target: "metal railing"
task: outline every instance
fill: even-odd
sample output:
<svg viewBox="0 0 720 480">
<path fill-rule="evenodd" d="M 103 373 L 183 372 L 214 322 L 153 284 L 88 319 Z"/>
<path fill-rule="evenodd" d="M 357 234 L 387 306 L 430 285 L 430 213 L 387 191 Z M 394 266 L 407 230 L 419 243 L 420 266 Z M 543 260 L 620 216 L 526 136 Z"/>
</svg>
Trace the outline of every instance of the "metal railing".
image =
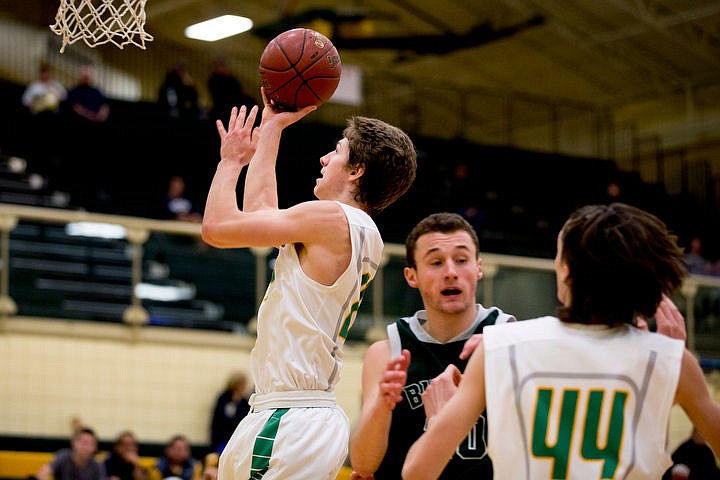
<svg viewBox="0 0 720 480">
<path fill-rule="evenodd" d="M 0 319 L 23 315 L 10 293 L 13 264 L 12 232 L 22 223 L 64 226 L 79 222 L 120 226 L 125 233 L 120 241 L 125 243 L 128 260 L 131 267 L 127 278 L 130 292 L 121 316 L 116 319 L 134 327 L 140 327 L 148 323 L 150 315 L 138 293 L 138 285 L 145 281 L 144 276 L 148 239 L 157 234 L 188 237 L 200 242 L 201 226 L 196 223 L 150 219 L 39 207 L 0 204 Z M 483 276 L 478 295 L 480 301 L 486 305 L 497 305 L 521 319 L 552 313 L 556 304 L 553 260 L 485 253 L 482 256 Z M 405 250 L 402 244 L 386 244 L 383 264 L 374 282 L 367 302 L 370 306 L 364 305 L 367 340 L 381 331 L 388 319 L 410 314 L 421 307 L 419 296 L 405 284 L 402 278 Z M 700 346 L 705 356 L 720 358 L 720 345 L 699 345 L 697 339 L 714 339 L 720 326 L 714 324 L 720 319 L 720 278 L 694 275 L 688 278 L 675 299 L 686 319 L 688 333 L 687 346 L 694 351 Z M 255 312 L 262 298 L 268 279 L 271 249 L 267 248 L 240 249 L 253 255 L 252 272 L 245 266 L 242 276 L 254 284 L 253 305 L 248 305 L 247 312 Z M 252 325 L 254 313 L 246 318 L 233 318 L 228 320 L 241 325 Z M 187 261 L 203 262 L 203 251 L 192 252 L 193 259 L 187 256 Z"/>
</svg>

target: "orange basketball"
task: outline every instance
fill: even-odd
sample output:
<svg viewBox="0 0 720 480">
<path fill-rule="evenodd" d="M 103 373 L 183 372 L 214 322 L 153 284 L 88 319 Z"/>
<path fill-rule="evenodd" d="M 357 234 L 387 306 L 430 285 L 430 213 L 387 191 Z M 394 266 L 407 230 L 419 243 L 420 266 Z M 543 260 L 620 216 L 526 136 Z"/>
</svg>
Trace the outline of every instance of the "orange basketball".
<svg viewBox="0 0 720 480">
<path fill-rule="evenodd" d="M 295 28 L 282 33 L 269 42 L 261 55 L 259 67 L 259 76 L 268 98 L 277 108 L 285 110 L 296 110 L 309 105 L 320 105 L 331 97 L 339 84 L 342 67 L 338 51 L 329 39 L 316 31 L 305 28 Z"/>
</svg>

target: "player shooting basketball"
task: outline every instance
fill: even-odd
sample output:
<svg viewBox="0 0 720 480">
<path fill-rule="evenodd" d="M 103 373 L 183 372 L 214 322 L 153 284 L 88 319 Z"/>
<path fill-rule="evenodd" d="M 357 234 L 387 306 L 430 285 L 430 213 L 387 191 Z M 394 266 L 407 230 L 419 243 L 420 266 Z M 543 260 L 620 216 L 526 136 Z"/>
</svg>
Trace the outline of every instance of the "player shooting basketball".
<svg viewBox="0 0 720 480">
<path fill-rule="evenodd" d="M 343 346 L 365 291 L 380 265 L 383 241 L 370 215 L 378 213 L 407 191 L 416 176 L 416 152 L 406 133 L 377 119 L 352 117 L 335 148 L 320 159 L 321 173 L 313 192 L 318 199 L 279 209 L 275 168 L 282 131 L 317 108 L 312 105 L 296 112 L 275 111 L 262 91 L 264 104 L 260 128 L 253 129 L 258 107 L 233 109 L 226 130 L 220 120 L 216 123 L 221 140 L 220 161 L 208 195 L 202 229 L 204 241 L 218 248 L 235 248 L 255 246 L 276 246 L 279 250 L 272 279 L 258 312 L 257 339 L 251 354 L 251 371 L 256 390 L 251 400 L 252 410 L 241 422 L 220 457 L 219 480 L 246 479 L 265 474 L 278 478 L 335 479 L 348 453 L 349 420 L 336 402 L 334 388 L 340 377 Z M 238 207 L 235 190 L 241 172 L 248 165 L 242 210 Z"/>
</svg>

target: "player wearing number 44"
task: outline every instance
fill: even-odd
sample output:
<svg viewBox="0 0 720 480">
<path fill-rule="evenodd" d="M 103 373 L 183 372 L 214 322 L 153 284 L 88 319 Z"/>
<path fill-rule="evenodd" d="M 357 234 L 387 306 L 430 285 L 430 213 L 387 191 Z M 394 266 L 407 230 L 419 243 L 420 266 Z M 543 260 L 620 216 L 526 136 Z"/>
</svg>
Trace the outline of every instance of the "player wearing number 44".
<svg viewBox="0 0 720 480">
<path fill-rule="evenodd" d="M 403 479 L 436 478 L 486 406 L 489 425 L 488 448 L 497 478 L 514 480 L 542 478 L 575 479 L 623 478 L 632 480 L 660 478 L 671 463 L 666 447 L 669 417 L 673 403 L 679 404 L 716 454 L 720 453 L 720 405 L 712 399 L 697 359 L 677 340 L 636 328 L 636 316 L 647 318 L 654 315 L 680 315 L 664 297 L 678 289 L 685 274 L 682 251 L 661 220 L 635 207 L 617 204 L 581 207 L 571 215 L 559 233 L 555 267 L 560 307 L 556 316 L 487 327 L 462 376 L 450 367 L 434 380 L 422 396 L 430 427 L 410 449 L 403 468 Z"/>
<path fill-rule="evenodd" d="M 220 160 L 208 194 L 202 227 L 203 239 L 212 246 L 223 248 L 272 246 L 279 249 L 272 278 L 258 312 L 256 343 L 252 351 L 250 368 L 256 393 L 250 399 L 251 411 L 240 423 L 220 456 L 218 480 L 245 480 L 252 478 L 334 480 L 348 455 L 349 419 L 336 402 L 334 388 L 340 377 L 343 360 L 342 349 L 364 293 L 381 263 L 383 242 L 372 217 L 405 193 L 415 178 L 417 153 L 405 132 L 378 120 L 361 117 L 352 118 L 334 149 L 320 159 L 320 175 L 313 192 L 318 199 L 279 209 L 275 167 L 282 131 L 317 108 L 312 105 L 296 112 L 274 110 L 262 89 L 264 105 L 260 127 L 253 128 L 258 109 L 233 109 L 226 129 L 220 121 L 216 122 L 221 141 Z M 241 172 L 247 166 L 242 209 L 237 206 L 236 189 Z"/>
</svg>

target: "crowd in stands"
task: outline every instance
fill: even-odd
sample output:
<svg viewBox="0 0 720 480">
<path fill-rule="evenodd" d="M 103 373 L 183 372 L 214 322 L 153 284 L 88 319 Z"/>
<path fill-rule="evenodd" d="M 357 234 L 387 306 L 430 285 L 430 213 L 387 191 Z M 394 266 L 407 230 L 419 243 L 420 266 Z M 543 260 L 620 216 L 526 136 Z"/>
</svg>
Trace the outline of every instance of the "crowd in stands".
<svg viewBox="0 0 720 480">
<path fill-rule="evenodd" d="M 714 252 L 710 249 L 705 249 L 705 239 L 700 235 L 695 235 L 690 238 L 688 247 L 686 251 L 686 260 L 690 273 L 701 275 L 720 276 L 720 259 L 718 256 L 720 252 Z M 709 244 L 714 246 L 712 240 Z"/>
<path fill-rule="evenodd" d="M 99 451 L 99 439 L 95 430 L 76 417 L 71 420 L 70 446 L 57 451 L 49 462 L 43 465 L 37 473 L 29 476 L 29 480 L 162 480 L 166 479 L 181 480 L 216 480 L 219 456 L 240 420 L 248 413 L 250 407 L 248 402 L 249 386 L 247 375 L 242 371 L 235 371 L 229 375 L 226 386 L 222 389 L 215 400 L 209 423 L 210 444 L 196 449 L 185 434 L 173 434 L 164 445 L 161 453 L 156 458 L 142 459 L 139 440 L 133 431 L 125 430 L 117 434 L 109 451 Z"/>
<path fill-rule="evenodd" d="M 147 471 L 140 461 L 138 441 L 132 431 L 124 431 L 118 435 L 113 445 L 113 449 L 109 452 L 104 462 L 105 471 L 109 480 L 147 480 Z"/>
<path fill-rule="evenodd" d="M 52 79 L 52 65 L 41 64 L 38 79 L 19 92 L 17 103 L 22 105 L 21 121 L 5 119 L 7 128 L 0 128 L 0 152 L 26 157 L 31 170 L 46 176 L 51 189 L 70 193 L 70 207 L 100 212 L 168 218 L 166 190 L 170 177 L 181 177 L 186 184 L 182 196 L 188 203 L 172 202 L 172 207 L 193 208 L 189 219 L 196 220 L 203 206 L 216 163 L 218 142 L 215 120 L 225 118 L 229 105 L 257 102 L 250 88 L 245 89 L 224 58 L 217 58 L 205 80 L 211 103 L 207 106 L 199 104 L 198 83 L 181 60 L 171 67 L 159 87 L 156 102 L 125 102 L 107 98 L 93 82 L 93 68 L 81 68 L 76 85 L 65 87 Z M 408 194 L 376 219 L 387 241 L 401 243 L 414 222 L 435 211 L 454 211 L 463 215 L 477 229 L 485 252 L 551 257 L 554 252 L 554 233 L 567 213 L 580 204 L 619 198 L 649 210 L 665 219 L 683 237 L 703 219 L 686 215 L 696 204 L 672 204 L 629 174 L 620 180 L 614 161 L 599 159 L 581 159 L 501 147 L 475 145 L 468 142 L 415 137 L 419 158 L 418 178 Z M 343 128 L 309 122 L 289 131 L 278 159 L 278 182 L 291 184 L 279 199 L 281 206 L 308 200 L 305 185 L 314 183 L 327 140 L 337 141 Z M 303 158 L 297 158 L 298 150 L 291 145 L 302 141 Z M 37 141 L 37 132 L 42 132 L 43 141 Z"/>
<path fill-rule="evenodd" d="M 80 426 L 72 434 L 69 448 L 65 448 L 58 451 L 50 462 L 44 465 L 37 474 L 37 480 L 106 480 L 107 477 L 104 466 L 96 457 L 98 441 L 96 434 L 90 427 Z"/>
<path fill-rule="evenodd" d="M 202 207 L 200 200 L 206 191 L 210 172 L 202 172 L 192 164 L 204 163 L 206 168 L 213 164 L 213 148 L 202 148 L 216 139 L 208 139 L 206 127 L 217 118 L 225 118 L 229 111 L 228 105 L 257 102 L 252 96 L 247 94 L 225 59 L 218 58 L 208 76 L 207 82 L 212 104 L 206 107 L 201 104 L 197 87 L 184 62 L 180 60 L 169 70 L 159 88 L 156 102 L 138 102 L 136 112 L 132 103 L 110 99 L 96 83 L 94 67 L 86 64 L 78 68 L 76 84 L 65 86 L 53 78 L 53 66 L 45 61 L 40 64 L 37 78 L 24 87 L 19 99 L 16 119 L 6 119 L 9 127 L 3 139 L 0 135 L 0 152 L 27 158 L 28 170 L 47 177 L 48 189 L 70 193 L 72 206 L 92 211 L 135 214 L 131 211 L 122 211 L 123 195 L 150 193 L 156 206 L 149 215 L 164 217 L 162 191 L 157 186 L 167 181 L 168 174 L 183 180 L 193 177 L 195 189 L 185 196 L 198 207 L 189 217 L 183 215 L 183 220 L 197 220 L 197 213 Z M 146 166 L 146 172 L 139 178 L 122 170 L 124 166 L 131 168 Z M 153 191 L 147 191 L 144 182 L 155 187 Z M 152 135 L 153 139 L 139 138 L 146 134 Z M 169 164 L 173 170 L 160 171 Z M 157 144 L 146 148 L 151 141 Z M 148 203 L 143 202 L 146 213 Z M 171 207 L 179 207 L 176 201 Z M 134 179 L 134 185 L 127 182 Z"/>
<path fill-rule="evenodd" d="M 685 249 L 685 259 L 688 270 L 691 274 L 717 277 L 720 276 L 720 252 L 717 241 L 712 235 L 692 234 Z M 714 288 L 707 288 L 698 290 L 695 301 L 695 312 L 696 318 L 700 319 L 696 327 L 698 331 L 711 331 L 720 319 L 720 289 Z"/>
</svg>

